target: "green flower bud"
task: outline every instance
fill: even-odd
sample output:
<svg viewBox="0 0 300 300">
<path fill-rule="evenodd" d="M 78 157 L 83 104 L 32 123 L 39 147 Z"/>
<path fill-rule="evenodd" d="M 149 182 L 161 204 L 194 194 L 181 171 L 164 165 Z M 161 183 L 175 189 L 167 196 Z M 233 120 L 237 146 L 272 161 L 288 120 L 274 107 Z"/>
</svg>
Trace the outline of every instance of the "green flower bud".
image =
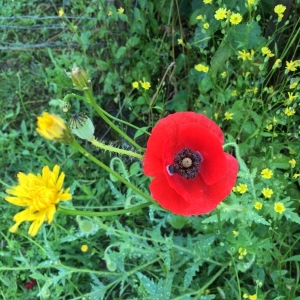
<svg viewBox="0 0 300 300">
<path fill-rule="evenodd" d="M 85 70 L 80 68 L 76 66 L 74 66 L 71 71 L 70 76 L 73 82 L 74 86 L 75 86 L 80 90 L 85 91 L 83 90 L 88 90 L 91 86 L 91 80 L 90 80 L 88 75 Z"/>
<path fill-rule="evenodd" d="M 71 107 L 71 106 L 70 102 L 61 100 L 59 100 L 60 104 L 60 106 L 59 104 L 61 110 L 63 111 L 61 112 L 67 113 Z"/>
<path fill-rule="evenodd" d="M 90 118 L 89 118 L 83 113 L 78 113 L 80 114 L 76 114 L 70 119 L 69 124 L 70 127 L 72 132 L 80 138 L 82 139 L 91 140 L 94 138 L 94 133 L 95 129 L 93 124 Z"/>
</svg>

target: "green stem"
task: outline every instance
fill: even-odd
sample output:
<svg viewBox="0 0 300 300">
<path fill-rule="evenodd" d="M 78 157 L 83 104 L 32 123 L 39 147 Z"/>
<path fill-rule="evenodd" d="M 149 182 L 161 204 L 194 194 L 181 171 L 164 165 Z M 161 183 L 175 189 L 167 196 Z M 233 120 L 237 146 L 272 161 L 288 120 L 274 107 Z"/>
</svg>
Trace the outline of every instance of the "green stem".
<svg viewBox="0 0 300 300">
<path fill-rule="evenodd" d="M 76 149 L 82 154 L 99 166 L 114 176 L 126 185 L 134 190 L 135 192 L 154 204 L 158 204 L 152 198 L 144 193 L 134 185 L 129 182 L 126 180 L 119 174 L 107 166 L 89 153 L 82 147 L 78 144 L 76 140 L 73 140 L 72 144 L 71 142 L 71 146 L 72 146 Z"/>
<path fill-rule="evenodd" d="M 97 112 L 102 119 L 112 128 L 116 131 L 125 139 L 131 144 L 135 147 L 141 151 L 144 151 L 144 148 L 140 146 L 132 139 L 126 134 L 118 127 L 112 122 L 107 117 L 103 112 L 101 108 L 97 105 L 90 89 L 84 91 L 86 97 L 90 103 Z"/>
<path fill-rule="evenodd" d="M 73 94 L 67 94 L 63 99 L 63 101 L 67 101 L 68 103 L 69 98 L 73 98 L 71 97 L 77 98 L 86 102 L 89 103 L 88 99 L 85 98 L 85 97 L 77 95 L 78 94 L 71 93 Z"/>
<path fill-rule="evenodd" d="M 126 155 L 138 158 L 138 159 L 143 160 L 143 155 L 139 154 L 135 152 L 122 149 L 117 148 L 112 146 L 106 145 L 105 144 L 98 141 L 95 138 L 89 142 L 92 142 L 90 143 L 97 147 L 111 152 L 115 152 L 117 153 Z"/>
<path fill-rule="evenodd" d="M 69 209 L 62 207 L 58 207 L 57 212 L 68 215 L 85 216 L 102 217 L 106 217 L 119 215 L 131 212 L 150 206 L 153 203 L 149 201 L 148 202 L 125 209 L 113 211 L 101 212 L 96 212 L 90 211 L 92 212 L 85 211 L 81 211 L 73 209 Z"/>
</svg>

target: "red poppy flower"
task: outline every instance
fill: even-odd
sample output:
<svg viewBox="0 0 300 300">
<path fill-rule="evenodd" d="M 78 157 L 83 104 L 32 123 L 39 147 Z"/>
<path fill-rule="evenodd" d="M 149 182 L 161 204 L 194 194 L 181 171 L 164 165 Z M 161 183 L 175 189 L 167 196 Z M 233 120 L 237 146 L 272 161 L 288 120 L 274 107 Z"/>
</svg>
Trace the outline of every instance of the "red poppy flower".
<svg viewBox="0 0 300 300">
<path fill-rule="evenodd" d="M 152 196 L 163 208 L 167 209 L 176 214 L 180 214 L 186 216 L 204 214 L 213 210 L 225 197 L 229 195 L 236 181 L 238 169 L 238 162 L 234 157 L 224 152 L 222 146 L 224 141 L 224 137 L 222 132 L 218 125 L 204 115 L 191 112 L 179 112 L 170 115 L 160 120 L 154 128 L 148 141 L 144 161 L 144 174 L 154 177 L 150 185 L 150 189 Z"/>
<path fill-rule="evenodd" d="M 34 279 L 30 278 L 30 281 L 25 283 L 24 282 L 24 287 L 27 289 L 32 289 L 37 283 L 38 282 Z"/>
</svg>

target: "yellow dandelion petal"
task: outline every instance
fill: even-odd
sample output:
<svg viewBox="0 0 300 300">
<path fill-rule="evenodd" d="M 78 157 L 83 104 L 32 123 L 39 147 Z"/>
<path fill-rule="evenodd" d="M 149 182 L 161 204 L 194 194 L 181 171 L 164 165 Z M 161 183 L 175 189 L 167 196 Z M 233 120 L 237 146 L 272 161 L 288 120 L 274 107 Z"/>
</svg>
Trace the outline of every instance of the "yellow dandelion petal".
<svg viewBox="0 0 300 300">
<path fill-rule="evenodd" d="M 297 69 L 295 63 L 292 61 L 288 62 L 287 60 L 286 63 L 286 69 L 290 71 L 296 71 Z"/>
<path fill-rule="evenodd" d="M 28 232 L 30 235 L 35 236 L 44 222 L 48 222 L 50 224 L 53 220 L 54 215 L 56 211 L 56 204 L 62 201 L 70 200 L 72 196 L 69 192 L 69 188 L 65 190 L 62 189 L 63 181 L 65 176 L 63 172 L 59 175 L 60 169 L 59 165 L 55 165 L 52 172 L 47 165 L 42 169 L 42 174 L 35 175 L 30 173 L 26 175 L 23 173 L 18 173 L 19 185 L 6 190 L 6 193 L 15 196 L 13 197 L 9 196 L 5 197 L 5 200 L 15 205 L 27 207 L 24 210 L 16 214 L 13 219 L 17 223 L 10 228 L 10 232 L 15 232 L 20 224 L 26 221 L 33 221 Z"/>
<path fill-rule="evenodd" d="M 142 88 L 144 88 L 146 90 L 150 89 L 151 85 L 150 82 L 144 81 L 140 81 L 139 83 L 141 84 Z"/>
<path fill-rule="evenodd" d="M 89 247 L 87 247 L 89 246 L 85 244 L 81 246 L 81 251 L 83 252 L 87 252 Z"/>
<path fill-rule="evenodd" d="M 224 119 L 227 120 L 232 120 L 233 118 L 234 113 L 225 112 L 224 115 Z"/>
<path fill-rule="evenodd" d="M 214 16 L 216 20 L 220 20 L 228 18 L 227 17 L 227 12 L 226 8 L 220 8 L 215 12 Z"/>
<path fill-rule="evenodd" d="M 249 298 L 251 300 L 256 300 L 257 299 L 257 295 L 255 293 L 254 295 L 250 295 Z"/>
<path fill-rule="evenodd" d="M 136 81 L 132 83 L 132 87 L 134 88 L 138 88 L 139 86 L 139 82 Z"/>
<path fill-rule="evenodd" d="M 203 3 L 206 4 L 211 4 L 212 2 L 212 0 L 203 0 Z"/>
<path fill-rule="evenodd" d="M 278 5 L 277 4 L 274 8 L 274 12 L 277 14 L 281 14 L 284 13 L 285 9 L 286 11 L 286 6 L 285 6 L 281 4 Z"/>
<path fill-rule="evenodd" d="M 258 210 L 262 209 L 263 204 L 262 203 L 257 201 L 254 205 L 254 207 L 257 211 Z"/>
<path fill-rule="evenodd" d="M 295 159 L 291 159 L 290 161 L 289 159 L 289 164 L 290 164 L 292 168 L 294 168 L 296 164 L 296 160 Z"/>
<path fill-rule="evenodd" d="M 263 188 L 262 192 L 263 196 L 267 198 L 271 198 L 271 197 L 273 194 L 274 193 L 272 189 L 268 188 Z"/>
<path fill-rule="evenodd" d="M 124 8 L 121 7 L 117 10 L 118 14 L 123 14 L 124 12 Z"/>
</svg>

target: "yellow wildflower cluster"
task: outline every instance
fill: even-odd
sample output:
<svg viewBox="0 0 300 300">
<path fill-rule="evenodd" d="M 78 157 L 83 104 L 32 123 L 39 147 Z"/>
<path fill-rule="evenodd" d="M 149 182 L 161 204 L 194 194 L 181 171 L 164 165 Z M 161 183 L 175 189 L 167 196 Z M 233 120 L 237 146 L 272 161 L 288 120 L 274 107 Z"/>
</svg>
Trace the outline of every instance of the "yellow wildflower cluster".
<svg viewBox="0 0 300 300">
<path fill-rule="evenodd" d="M 264 55 L 269 58 L 274 56 L 274 55 L 268 47 L 262 47 L 261 50 L 263 54 Z"/>
<path fill-rule="evenodd" d="M 247 251 L 245 248 L 240 247 L 238 250 L 239 255 L 239 259 L 243 259 L 244 257 L 245 255 L 246 257 Z"/>
</svg>

